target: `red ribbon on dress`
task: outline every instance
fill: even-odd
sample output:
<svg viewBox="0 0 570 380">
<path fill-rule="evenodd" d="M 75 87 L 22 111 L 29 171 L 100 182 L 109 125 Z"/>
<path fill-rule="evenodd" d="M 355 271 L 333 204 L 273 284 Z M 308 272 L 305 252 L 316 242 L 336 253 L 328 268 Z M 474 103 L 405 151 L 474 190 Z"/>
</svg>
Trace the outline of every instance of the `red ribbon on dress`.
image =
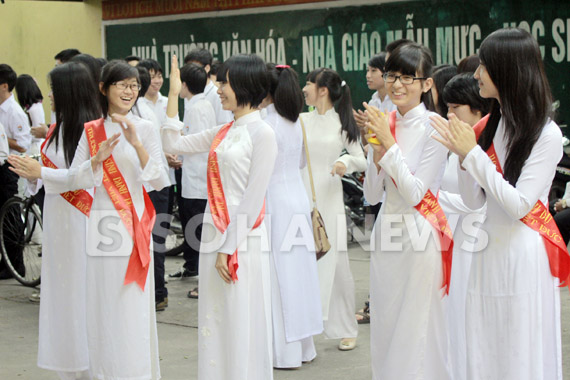
<svg viewBox="0 0 570 380">
<path fill-rule="evenodd" d="M 88 217 L 89 217 L 93 200 L 93 197 L 85 190 L 82 189 L 78 190 L 65 192 L 60 194 L 64 199 L 79 211 Z M 46 144 L 49 140 L 53 134 L 55 129 L 56 124 L 55 123 L 50 126 L 46 138 L 42 144 L 40 150 L 41 154 L 41 158 L 43 166 L 54 169 L 58 169 L 58 167 L 46 156 L 45 152 L 45 148 Z"/>
<path fill-rule="evenodd" d="M 207 183 L 208 201 L 213 221 L 215 226 L 221 233 L 225 232 L 230 222 L 230 218 L 222 184 L 220 174 L 217 158 L 217 154 L 215 150 L 226 136 L 233 123 L 233 121 L 221 127 L 212 142 L 208 156 L 207 171 Z M 231 277 L 234 282 L 238 280 L 237 274 L 238 264 L 238 248 L 235 252 L 227 258 L 228 267 Z M 264 202 L 261 211 L 252 229 L 256 228 L 260 225 L 264 218 L 265 212 L 265 200 Z"/>
<path fill-rule="evenodd" d="M 154 225 L 156 214 L 154 207 L 143 186 L 143 192 L 145 209 L 142 217 L 139 221 L 126 181 L 119 170 L 112 155 L 103 162 L 103 184 L 124 225 L 133 239 L 133 246 L 125 276 L 124 285 L 134 282 L 144 291 L 147 276 L 151 259 L 150 254 L 150 246 L 152 230 Z M 85 123 L 85 130 L 90 149 L 91 157 L 95 156 L 99 149 L 101 143 L 107 139 L 104 127 L 104 120 L 103 118 Z"/>
<path fill-rule="evenodd" d="M 569 285 L 570 275 L 570 256 L 555 222 L 547 207 L 539 199 L 528 214 L 519 220 L 533 230 L 540 234 L 545 245 L 545 249 L 548 257 L 551 274 L 555 277 L 559 278 L 561 287 Z M 495 165 L 498 172 L 503 176 L 503 172 L 495 150 L 493 142 L 486 153 Z M 488 121 L 489 114 L 482 119 L 473 127 L 478 140 Z"/>
<path fill-rule="evenodd" d="M 453 240 L 453 236 L 446 217 L 438 201 L 438 198 L 428 189 L 421 201 L 414 207 L 431 225 L 436 231 L 439 238 L 442 257 L 442 276 L 443 274 L 442 288 L 445 294 L 449 294 L 452 264 Z M 392 135 L 396 141 L 396 111 L 392 111 L 389 115 L 389 124 Z M 397 186 L 393 178 L 391 179 L 396 187 Z"/>
</svg>

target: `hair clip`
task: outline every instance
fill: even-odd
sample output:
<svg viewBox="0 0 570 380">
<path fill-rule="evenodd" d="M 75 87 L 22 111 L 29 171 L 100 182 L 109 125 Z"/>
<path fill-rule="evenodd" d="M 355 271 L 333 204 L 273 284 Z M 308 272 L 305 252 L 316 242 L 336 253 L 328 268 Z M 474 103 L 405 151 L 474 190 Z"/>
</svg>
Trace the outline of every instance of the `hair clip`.
<svg viewBox="0 0 570 380">
<path fill-rule="evenodd" d="M 279 69 L 283 69 L 290 68 L 290 66 L 288 65 L 276 65 L 275 68 Z"/>
<path fill-rule="evenodd" d="M 341 83 L 341 87 L 344 87 L 346 84 L 347 83 L 343 80 Z"/>
</svg>

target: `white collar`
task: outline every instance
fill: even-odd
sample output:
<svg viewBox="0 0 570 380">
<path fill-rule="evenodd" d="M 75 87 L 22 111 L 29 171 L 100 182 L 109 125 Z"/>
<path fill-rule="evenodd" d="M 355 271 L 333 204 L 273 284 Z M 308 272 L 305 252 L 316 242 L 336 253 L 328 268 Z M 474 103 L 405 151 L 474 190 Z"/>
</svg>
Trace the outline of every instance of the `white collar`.
<svg viewBox="0 0 570 380">
<path fill-rule="evenodd" d="M 192 105 L 201 100 L 205 99 L 205 95 L 204 93 L 200 93 L 195 95 L 188 101 L 188 108 L 192 106 Z"/>
<path fill-rule="evenodd" d="M 409 120 L 416 117 L 420 116 L 425 113 L 427 109 L 426 108 L 424 103 L 420 101 L 420 104 L 407 112 L 406 114 L 402 116 L 398 110 L 397 113 L 397 117 L 405 120 Z"/>
<path fill-rule="evenodd" d="M 11 94 L 11 96 L 3 102 L 0 106 L 0 110 L 1 110 L 4 112 L 9 112 L 12 105 L 15 101 L 14 94 Z"/>
<path fill-rule="evenodd" d="M 256 111 L 250 113 L 243 116 L 236 120 L 234 124 L 238 126 L 246 125 L 250 123 L 255 121 L 262 120 L 261 117 L 260 113 L 257 109 Z"/>
</svg>

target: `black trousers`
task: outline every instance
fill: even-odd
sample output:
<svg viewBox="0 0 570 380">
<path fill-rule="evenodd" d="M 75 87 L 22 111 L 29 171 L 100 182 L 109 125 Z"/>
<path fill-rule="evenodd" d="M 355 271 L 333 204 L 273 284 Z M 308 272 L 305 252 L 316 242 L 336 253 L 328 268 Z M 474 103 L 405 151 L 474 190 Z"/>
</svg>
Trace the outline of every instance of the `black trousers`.
<svg viewBox="0 0 570 380">
<path fill-rule="evenodd" d="M 10 261 L 20 274 L 24 274 L 22 251 L 22 248 L 17 242 L 23 239 L 24 227 L 20 218 L 15 219 L 17 220 L 10 220 L 7 222 L 15 228 L 6 229 L 7 239 L 5 244 Z M 7 201 L 18 193 L 18 175 L 10 170 L 9 169 L 10 164 L 6 163 L 0 167 L 0 210 Z M 0 264 L 0 271 L 6 271 L 8 270 L 3 260 Z"/>
<path fill-rule="evenodd" d="M 160 228 L 159 224 L 162 218 L 158 217 L 161 214 L 166 215 L 168 211 L 169 195 L 170 188 L 168 187 L 158 191 L 151 191 L 148 194 L 155 208 L 157 217 L 153 231 L 153 246 L 155 290 L 155 298 L 156 302 L 162 302 L 168 295 L 168 291 L 165 285 L 165 248 L 164 244 L 166 239 L 164 234 L 156 234 Z"/>
<path fill-rule="evenodd" d="M 556 201 L 551 201 L 549 206 L 549 210 L 553 217 L 556 224 L 560 231 L 560 233 L 566 245 L 568 245 L 570 238 L 570 208 L 563 209 L 557 213 L 554 209 L 554 205 Z"/>
<path fill-rule="evenodd" d="M 181 198 L 181 203 L 179 207 L 180 218 L 184 234 L 183 255 L 185 261 L 184 268 L 189 271 L 194 272 L 198 272 L 199 256 L 199 246 L 201 239 L 202 231 L 203 217 L 207 203 L 207 199 L 193 199 Z"/>
</svg>

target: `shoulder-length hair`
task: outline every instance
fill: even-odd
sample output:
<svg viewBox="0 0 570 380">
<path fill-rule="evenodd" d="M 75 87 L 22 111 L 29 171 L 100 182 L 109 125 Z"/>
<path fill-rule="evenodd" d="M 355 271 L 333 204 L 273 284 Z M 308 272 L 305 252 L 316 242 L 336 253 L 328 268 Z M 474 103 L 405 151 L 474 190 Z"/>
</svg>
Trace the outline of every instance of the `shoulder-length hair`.
<svg viewBox="0 0 570 380">
<path fill-rule="evenodd" d="M 237 105 L 242 107 L 248 105 L 253 108 L 258 107 L 267 95 L 269 90 L 269 83 L 266 65 L 260 57 L 254 54 L 249 55 L 234 55 L 224 62 L 217 73 L 217 81 L 223 83 L 227 83 L 229 78 L 230 85 L 236 96 Z"/>
<path fill-rule="evenodd" d="M 54 101 L 54 105 L 56 117 L 56 125 L 53 133 L 48 142 L 48 145 L 55 141 L 57 151 L 59 143 L 59 133 L 62 128 L 62 141 L 66 164 L 69 166 L 73 160 L 77 146 L 84 129 L 84 123 L 99 118 L 101 113 L 97 99 L 97 92 L 91 75 L 84 65 L 74 62 L 68 62 L 55 67 L 48 75 L 50 82 Z"/>
<path fill-rule="evenodd" d="M 136 78 L 137 82 L 140 84 L 139 74 L 136 68 L 121 60 L 113 60 L 104 66 L 101 75 L 100 101 L 102 113 L 105 118 L 108 116 L 108 110 L 109 106 L 107 96 L 104 94 L 107 94 L 110 86 L 114 83 L 125 79 Z"/>
<path fill-rule="evenodd" d="M 468 105 L 473 112 L 478 110 L 484 117 L 490 110 L 490 106 L 491 100 L 480 97 L 478 83 L 471 73 L 462 73 L 455 76 L 449 80 L 445 86 L 441 95 L 443 101 L 446 105 L 450 103 L 462 105 Z"/>
<path fill-rule="evenodd" d="M 486 151 L 491 145 L 501 118 L 503 118 L 507 143 L 507 155 L 504 167 L 504 177 L 511 185 L 515 186 L 523 167 L 542 131 L 547 121 L 552 115 L 552 97 L 537 41 L 527 32 L 521 29 L 508 28 L 495 31 L 486 38 L 481 45 L 479 55 L 482 64 L 485 68 L 498 91 L 499 102 L 494 101 L 488 123 L 478 140 L 478 144 Z"/>
<path fill-rule="evenodd" d="M 15 89 L 17 93 L 18 102 L 26 111 L 34 104 L 42 101 L 43 97 L 41 91 L 34 78 L 27 74 L 21 74 L 16 81 Z"/>
<path fill-rule="evenodd" d="M 413 42 L 409 42 L 400 45 L 390 53 L 385 65 L 385 72 L 399 72 L 403 75 L 410 75 L 428 78 L 432 77 L 433 69 L 433 59 L 430 50 L 424 46 Z M 430 91 L 422 93 L 421 100 L 429 111 L 435 111 L 435 105 Z"/>
</svg>

